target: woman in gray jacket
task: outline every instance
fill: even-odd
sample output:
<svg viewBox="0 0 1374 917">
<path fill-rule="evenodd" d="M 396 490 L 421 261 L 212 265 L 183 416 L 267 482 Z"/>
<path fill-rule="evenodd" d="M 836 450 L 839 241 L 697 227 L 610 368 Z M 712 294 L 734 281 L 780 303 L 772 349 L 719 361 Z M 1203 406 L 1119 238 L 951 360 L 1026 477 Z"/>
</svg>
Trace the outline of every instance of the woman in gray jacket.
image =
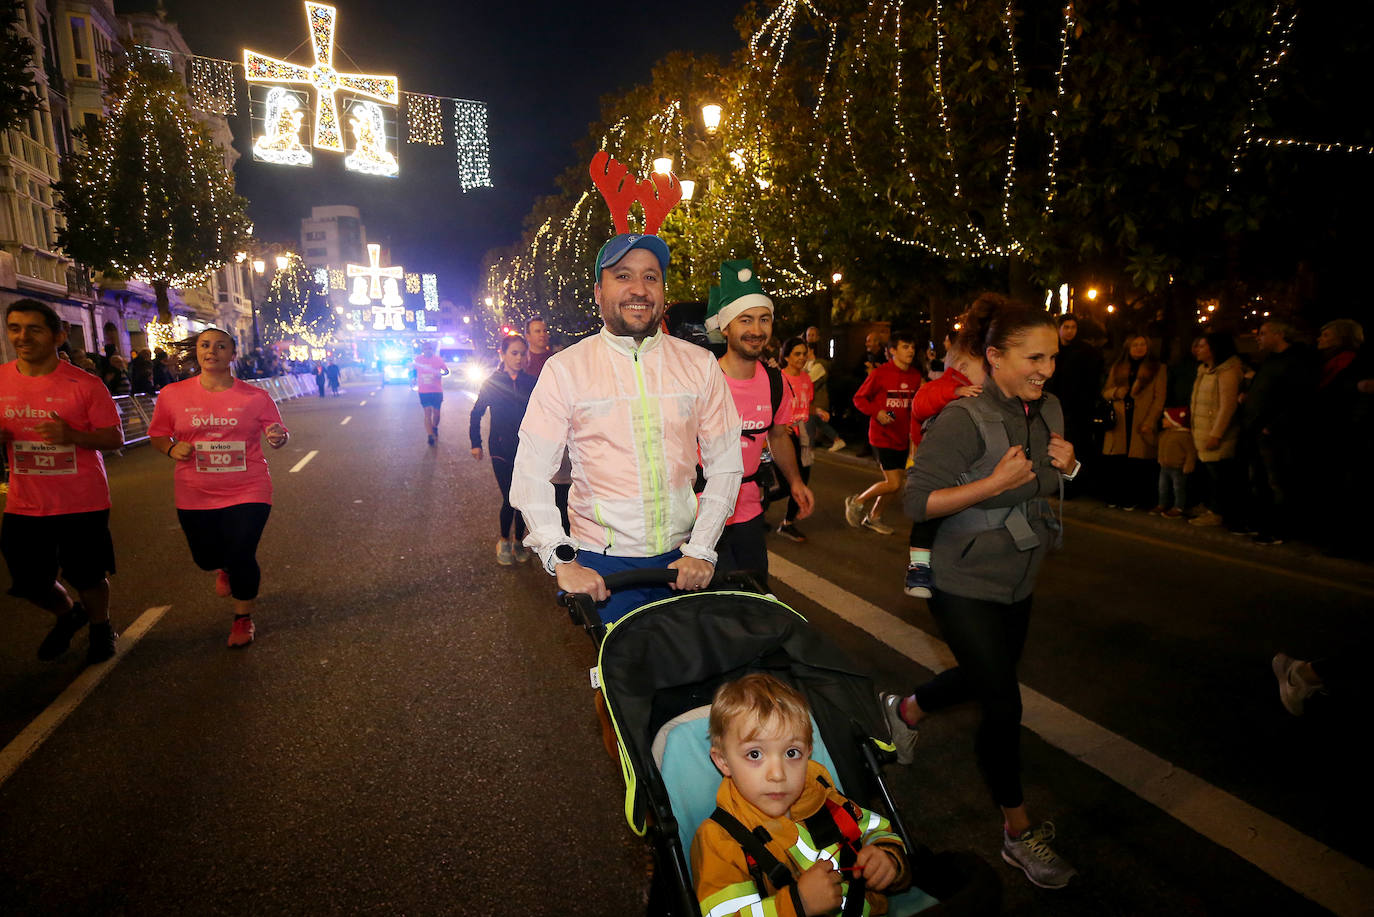
<svg viewBox="0 0 1374 917">
<path fill-rule="evenodd" d="M 923 716 L 973 699 L 983 714 L 974 744 L 979 767 L 1004 820 L 1003 858 L 1040 887 L 1062 888 L 1076 872 L 1051 849 L 1052 823 L 1034 827 L 1027 814 L 1020 778 L 1020 694 L 1016 668 L 1026 637 L 1037 570 L 1059 529 L 1046 498 L 1079 472 L 1072 445 L 1062 437 L 1063 416 L 1057 399 L 1042 388 L 1054 371 L 1059 338 L 1048 312 L 987 293 L 970 309 L 967 321 L 980 323 L 986 376 L 981 395 L 950 402 L 927 431 L 908 474 L 904 507 L 913 520 L 942 519 L 932 552 L 933 593 L 929 607 L 958 663 L 903 698 L 885 694 L 883 704 L 900 749 Z"/>
</svg>

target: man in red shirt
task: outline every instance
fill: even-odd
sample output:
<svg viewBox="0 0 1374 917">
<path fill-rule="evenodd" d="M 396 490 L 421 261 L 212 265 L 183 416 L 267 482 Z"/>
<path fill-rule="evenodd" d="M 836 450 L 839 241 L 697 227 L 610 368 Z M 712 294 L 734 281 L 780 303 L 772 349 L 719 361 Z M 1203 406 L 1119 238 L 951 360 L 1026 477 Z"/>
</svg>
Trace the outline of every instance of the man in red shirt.
<svg viewBox="0 0 1374 917">
<path fill-rule="evenodd" d="M 115 654 L 117 637 L 109 620 L 109 573 L 116 571 L 109 525 L 110 496 L 101 452 L 123 446 L 121 419 L 107 389 L 97 378 L 59 359 L 58 348 L 66 339 L 59 316 L 48 304 L 25 298 L 10 304 L 6 311 L 7 333 L 18 359 L 0 367 L 0 443 L 5 444 L 12 477 L 0 533 L 0 548 L 12 577 L 11 594 L 28 600 L 56 616 L 56 622 L 37 650 L 40 660 L 55 660 L 67 650 L 74 635 L 89 622 L 88 664 L 103 662 Z M 81 600 L 75 603 L 58 579 L 60 573 L 76 590 Z"/>
<path fill-rule="evenodd" d="M 881 521 L 881 514 L 888 497 L 901 491 L 908 450 L 911 400 L 922 381 L 920 373 L 913 365 L 916 354 L 915 336 L 912 332 L 898 331 L 892 335 L 890 342 L 891 360 L 875 366 L 853 398 L 854 406 L 870 417 L 868 435 L 882 474 L 882 479 L 860 494 L 845 498 L 845 516 L 849 526 L 866 528 L 879 534 L 891 534 L 894 530 Z"/>
<path fill-rule="evenodd" d="M 527 363 L 524 373 L 537 378 L 545 363 L 553 352 L 549 344 L 549 332 L 547 322 L 538 316 L 528 319 L 525 325 L 525 336 L 528 347 L 527 356 Z"/>
<path fill-rule="evenodd" d="M 772 333 L 774 306 L 763 291 L 748 259 L 723 262 L 720 287 L 712 289 L 705 323 L 708 330 L 719 330 L 727 341 L 727 350 L 719 361 L 742 423 L 741 442 L 744 475 L 734 507 L 717 546 L 717 572 L 744 570 L 760 573 L 767 587 L 768 562 L 762 488 L 757 479 L 764 445 L 769 446 L 775 468 L 780 472 L 798 506 L 797 519 L 808 517 L 815 503 L 811 492 L 802 479 L 788 430 L 793 417 L 793 403 L 779 372 L 762 364 L 760 359 Z"/>
</svg>

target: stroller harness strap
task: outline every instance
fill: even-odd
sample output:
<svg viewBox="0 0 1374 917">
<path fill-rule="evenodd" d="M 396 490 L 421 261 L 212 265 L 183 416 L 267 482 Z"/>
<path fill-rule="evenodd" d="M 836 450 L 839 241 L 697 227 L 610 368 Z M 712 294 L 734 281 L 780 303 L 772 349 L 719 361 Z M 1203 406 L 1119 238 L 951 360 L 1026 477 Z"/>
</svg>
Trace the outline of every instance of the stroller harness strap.
<svg viewBox="0 0 1374 917">
<path fill-rule="evenodd" d="M 773 837 L 762 825 L 750 831 L 734 815 L 717 806 L 710 818 L 727 831 L 743 850 L 751 876 L 761 897 L 769 897 L 769 887 L 788 890 L 798 913 L 805 913 L 791 868 L 773 855 L 766 847 Z M 836 866 L 849 867 L 856 861 L 861 832 L 857 820 L 847 807 L 828 799 L 821 809 L 803 821 L 817 851 L 839 844 Z M 841 917 L 860 917 L 865 910 L 865 881 L 861 875 L 849 879 Z"/>
</svg>

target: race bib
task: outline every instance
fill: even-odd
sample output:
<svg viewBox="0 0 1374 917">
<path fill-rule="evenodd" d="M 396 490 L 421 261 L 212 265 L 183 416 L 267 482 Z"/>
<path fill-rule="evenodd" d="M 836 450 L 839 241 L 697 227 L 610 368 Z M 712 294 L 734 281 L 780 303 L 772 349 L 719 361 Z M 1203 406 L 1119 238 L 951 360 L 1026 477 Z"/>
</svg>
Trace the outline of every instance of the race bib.
<svg viewBox="0 0 1374 917">
<path fill-rule="evenodd" d="M 32 441 L 14 441 L 13 446 L 14 465 L 13 472 L 17 474 L 40 475 L 77 475 L 77 470 L 75 448 L 73 444 L 55 445 Z"/>
<path fill-rule="evenodd" d="M 203 441 L 195 443 L 195 470 L 199 473 L 225 473 L 246 471 L 246 441 Z"/>
<path fill-rule="evenodd" d="M 431 371 L 428 371 L 419 373 L 419 383 L 426 385 L 432 385 L 437 383 L 440 377 L 438 373 Z"/>
</svg>

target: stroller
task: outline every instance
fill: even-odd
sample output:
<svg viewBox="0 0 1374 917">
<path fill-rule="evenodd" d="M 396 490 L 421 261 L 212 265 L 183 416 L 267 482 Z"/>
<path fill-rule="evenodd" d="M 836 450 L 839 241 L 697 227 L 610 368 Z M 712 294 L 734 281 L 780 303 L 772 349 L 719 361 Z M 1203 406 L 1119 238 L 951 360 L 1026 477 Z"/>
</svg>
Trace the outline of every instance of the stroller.
<svg viewBox="0 0 1374 917">
<path fill-rule="evenodd" d="M 893 802 L 881 774 L 881 764 L 896 760 L 884 718 L 869 678 L 790 607 L 762 591 L 750 575 L 730 574 L 714 583 L 712 591 L 680 594 L 641 606 L 610 626 L 603 624 L 589 595 L 562 595 L 574 623 L 583 627 L 600 648 L 593 681 L 601 688 L 626 787 L 625 814 L 632 831 L 651 840 L 654 864 L 647 914 L 698 917 L 700 911 L 686 857 L 698 826 L 713 813 L 720 777 L 709 757 L 708 712 L 717 686 L 751 672 L 764 671 L 795 686 L 807 697 L 813 713 L 814 757 L 830 771 L 842 793 L 864 806 L 884 813 L 907 848 L 913 887 L 889 898 L 890 915 L 992 915 L 1000 910 L 1001 882 L 986 862 L 971 854 L 934 852 L 914 841 Z M 608 589 L 671 583 L 676 570 L 636 570 L 605 577 Z"/>
</svg>

